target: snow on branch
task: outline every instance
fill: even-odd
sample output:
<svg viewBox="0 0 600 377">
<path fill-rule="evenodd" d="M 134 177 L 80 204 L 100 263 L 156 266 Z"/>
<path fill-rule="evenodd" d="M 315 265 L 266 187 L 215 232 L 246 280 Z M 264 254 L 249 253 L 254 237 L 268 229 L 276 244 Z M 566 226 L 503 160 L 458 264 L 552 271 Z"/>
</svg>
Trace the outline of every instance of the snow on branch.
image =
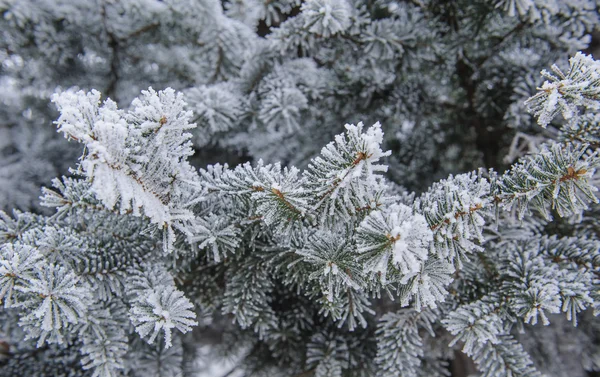
<svg viewBox="0 0 600 377">
<path fill-rule="evenodd" d="M 357 247 L 365 266 L 365 272 L 378 274 L 381 280 L 385 282 L 389 267 L 397 268 L 402 274 L 410 274 L 419 272 L 428 255 L 429 244 L 433 239 L 433 234 L 429 228 L 425 219 L 422 215 L 413 213 L 411 208 L 402 204 L 395 204 L 383 211 L 374 211 L 362 221 L 356 233 Z"/>
<path fill-rule="evenodd" d="M 538 123 L 545 128 L 560 112 L 566 120 L 579 116 L 579 108 L 594 110 L 600 110 L 600 63 L 589 56 L 579 52 L 569 60 L 569 71 L 565 74 L 555 64 L 551 67 L 556 75 L 544 70 L 540 73 L 550 81 L 545 81 L 537 94 L 526 101 L 530 111 L 538 118 Z"/>
<path fill-rule="evenodd" d="M 301 9 L 304 20 L 304 28 L 307 28 L 310 32 L 321 36 L 326 37 L 345 31 L 350 25 L 351 8 L 346 0 L 309 0 L 304 2 Z"/>
<path fill-rule="evenodd" d="M 424 215 L 433 234 L 433 241 L 430 248 L 440 258 L 459 267 L 462 259 L 466 258 L 466 254 L 483 250 L 472 240 L 483 241 L 482 233 L 485 222 L 484 215 L 489 214 L 491 201 L 489 197 L 490 187 L 488 180 L 473 172 L 455 176 L 451 176 L 447 179 L 434 183 L 429 190 L 415 201 L 415 207 Z"/>
<path fill-rule="evenodd" d="M 197 199 L 192 198 L 198 176 L 186 159 L 193 153 L 190 141 L 191 135 L 185 131 L 196 126 L 189 123 L 191 112 L 183 111 L 185 104 L 181 94 L 176 95 L 172 89 L 156 92 L 151 88 L 132 102 L 132 107 L 128 112 L 118 109 L 116 103 L 108 98 L 100 105 L 100 93 L 94 90 L 88 93 L 68 91 L 52 96 L 61 114 L 56 124 L 65 137 L 85 144 L 86 150 L 81 159 L 81 170 L 91 183 L 91 189 L 100 201 L 109 209 L 118 208 L 121 213 L 131 213 L 137 216 L 144 215 L 164 231 L 164 251 L 172 252 L 175 235 L 174 228 L 187 235 L 191 234 L 189 222 L 194 218 L 188 206 Z"/>
<path fill-rule="evenodd" d="M 548 146 L 544 145 L 540 152 L 523 158 L 501 177 L 495 199 L 503 207 L 509 210 L 515 208 L 521 220 L 530 205 L 548 219 L 552 218 L 550 210 L 556 210 L 561 217 L 577 214 L 588 208 L 588 203 L 598 203 L 597 188 L 591 179 L 600 163 L 598 152 L 587 154 L 587 145 L 564 145 L 557 143 Z"/>
<path fill-rule="evenodd" d="M 172 347 L 172 330 L 176 329 L 184 333 L 190 331 L 193 326 L 197 325 L 196 316 L 193 310 L 194 305 L 175 287 L 173 279 L 169 273 L 160 265 L 153 266 L 146 264 L 144 269 L 132 269 L 126 283 L 126 289 L 131 301 L 131 308 L 128 316 L 135 327 L 137 333 L 149 343 L 154 343 L 161 330 L 164 334 L 165 348 Z"/>
<path fill-rule="evenodd" d="M 304 172 L 304 176 L 307 180 L 307 188 L 312 196 L 313 208 L 321 212 L 323 219 L 337 212 L 344 217 L 355 213 L 358 209 L 372 206 L 374 202 L 373 192 L 383 189 L 381 186 L 382 172 L 387 171 L 387 166 L 379 163 L 380 159 L 390 155 L 391 151 L 382 151 L 383 134 L 380 123 L 376 123 L 365 132 L 363 132 L 363 125 L 361 121 L 358 125 L 345 124 L 346 133 L 337 135 L 334 142 L 329 143 L 321 151 L 321 155 L 311 160 L 308 169 Z"/>
</svg>

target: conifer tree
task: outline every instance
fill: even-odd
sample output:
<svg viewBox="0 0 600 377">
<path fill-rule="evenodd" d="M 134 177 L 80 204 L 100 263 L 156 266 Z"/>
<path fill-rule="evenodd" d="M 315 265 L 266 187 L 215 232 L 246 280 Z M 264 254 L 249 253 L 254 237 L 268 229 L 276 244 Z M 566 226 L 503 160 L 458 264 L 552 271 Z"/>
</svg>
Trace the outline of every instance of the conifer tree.
<svg viewBox="0 0 600 377">
<path fill-rule="evenodd" d="M 600 62 L 586 51 L 600 22 L 597 0 L 392 1 L 384 0 L 126 0 L 120 1 L 0 0 L 0 82 L 3 120 L 0 124 L 0 208 L 0 284 L 0 376 L 196 376 L 207 358 L 227 362 L 241 376 L 458 376 L 455 366 L 490 377 L 581 376 L 600 371 L 600 239 Z"/>
</svg>

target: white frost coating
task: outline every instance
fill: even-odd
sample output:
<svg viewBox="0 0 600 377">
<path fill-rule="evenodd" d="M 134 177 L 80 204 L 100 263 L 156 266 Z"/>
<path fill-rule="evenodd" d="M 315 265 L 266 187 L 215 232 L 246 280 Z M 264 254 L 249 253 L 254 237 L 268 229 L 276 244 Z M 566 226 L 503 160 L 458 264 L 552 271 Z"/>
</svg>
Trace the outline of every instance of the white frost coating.
<svg viewBox="0 0 600 377">
<path fill-rule="evenodd" d="M 86 94 L 82 91 L 75 93 L 68 91 L 52 96 L 61 114 L 57 122 L 58 128 L 65 136 L 86 144 L 87 152 L 81 160 L 81 168 L 91 183 L 91 189 L 99 200 L 110 210 L 117 208 L 120 213 L 130 213 L 136 216 L 144 215 L 164 231 L 164 251 L 172 251 L 175 238 L 175 228 L 191 236 L 190 223 L 194 216 L 188 208 L 190 195 L 194 190 L 194 184 L 198 179 L 197 174 L 185 160 L 193 153 L 189 140 L 192 136 L 184 131 L 196 126 L 189 123 L 191 112 L 184 111 L 185 104 L 181 94 L 177 95 L 170 88 L 158 93 L 151 88 L 132 102 L 132 109 L 128 112 L 117 109 L 116 103 L 108 99 L 100 107 L 100 95 L 96 90 Z"/>
<path fill-rule="evenodd" d="M 202 117 L 204 122 L 199 122 L 199 128 L 208 131 L 209 134 L 226 131 L 234 127 L 236 121 L 242 114 L 242 108 L 243 100 L 233 87 L 227 84 L 222 84 L 211 86 L 201 86 L 191 89 L 186 92 L 186 99 L 195 113 Z"/>
<path fill-rule="evenodd" d="M 176 328 L 184 333 L 191 330 L 191 326 L 197 325 L 197 322 L 193 320 L 196 316 L 194 312 L 189 309 L 193 309 L 193 304 L 179 291 L 170 286 L 158 287 L 156 292 L 151 291 L 147 295 L 145 300 L 140 302 L 131 309 L 131 320 L 136 326 L 136 330 L 142 338 L 146 338 L 151 332 L 151 336 L 147 339 L 149 343 L 153 343 L 161 329 L 164 333 L 165 341 L 165 347 L 168 348 L 172 346 L 172 329 Z"/>
<path fill-rule="evenodd" d="M 190 244 L 199 243 L 198 248 L 202 249 L 210 246 L 212 251 L 214 260 L 216 263 L 220 262 L 222 257 L 234 252 L 239 243 L 237 228 L 229 223 L 221 217 L 211 214 L 206 219 L 202 218 L 197 218 L 195 222 L 195 234 L 189 238 Z"/>
<path fill-rule="evenodd" d="M 380 273 L 383 281 L 385 281 L 389 266 L 389 262 L 403 274 L 413 274 L 421 270 L 422 266 L 428 255 L 428 245 L 433 239 L 433 235 L 424 217 L 419 214 L 414 214 L 411 208 L 403 204 L 396 204 L 391 206 L 387 212 L 374 211 L 362 221 L 357 231 L 357 248 L 365 260 L 365 271 Z"/>
<path fill-rule="evenodd" d="M 513 17 L 518 16 L 528 22 L 533 23 L 538 21 L 542 18 L 557 14 L 561 9 L 561 4 L 554 0 L 502 0 L 495 6 L 501 7 L 506 11 L 509 16 Z"/>
<path fill-rule="evenodd" d="M 274 130 L 278 127 L 285 125 L 285 133 L 290 134 L 296 132 L 300 129 L 301 111 L 305 110 L 308 106 L 308 100 L 302 92 L 296 88 L 285 88 L 274 89 L 262 100 L 259 114 L 259 118 L 263 121 L 268 128 Z"/>
<path fill-rule="evenodd" d="M 498 335 L 502 334 L 502 321 L 496 312 L 494 305 L 480 300 L 469 304 L 460 306 L 447 317 L 443 322 L 449 332 L 456 336 L 450 344 L 453 345 L 460 341 L 464 343 L 463 351 L 469 353 L 473 352 L 475 346 L 479 343 L 489 342 L 493 344 L 499 343 Z"/>
<path fill-rule="evenodd" d="M 434 183 L 429 190 L 416 200 L 415 205 L 424 215 L 428 221 L 428 225 L 434 234 L 434 241 L 431 245 L 431 249 L 441 258 L 460 266 L 461 260 L 465 253 L 483 250 L 473 240 L 483 241 L 483 228 L 485 224 L 484 215 L 489 212 L 490 202 L 489 194 L 490 190 L 490 182 L 474 173 L 467 173 L 455 176 L 451 176 L 447 179 Z"/>
<path fill-rule="evenodd" d="M 345 127 L 351 140 L 356 140 L 360 151 L 351 165 L 337 173 L 337 178 L 339 181 L 337 188 L 331 195 L 332 199 L 338 196 L 339 188 L 345 188 L 357 179 L 363 177 L 366 184 L 375 184 L 378 177 L 374 176 L 376 172 L 387 172 L 387 165 L 376 164 L 380 159 L 390 155 L 391 151 L 382 152 L 381 145 L 383 141 L 383 134 L 379 121 L 370 127 L 365 133 L 362 133 L 363 123 L 359 122 L 356 126 L 352 124 L 346 124 Z M 346 142 L 343 134 L 335 136 L 336 144 L 342 145 Z M 325 147 L 322 151 L 322 155 L 326 157 L 330 154 L 325 153 Z"/>
<path fill-rule="evenodd" d="M 37 277 L 29 281 L 27 286 L 19 288 L 20 292 L 29 293 L 29 299 L 18 305 L 31 308 L 28 315 L 21 318 L 20 325 L 30 332 L 29 337 L 39 337 L 38 347 L 45 343 L 50 335 L 49 343 L 56 342 L 60 344 L 63 342 L 63 332 L 69 324 L 76 324 L 82 321 L 86 321 L 85 317 L 90 303 L 91 291 L 87 285 L 81 283 L 80 278 L 72 272 L 63 267 L 51 264 L 45 266 L 38 271 Z"/>
<path fill-rule="evenodd" d="M 546 315 L 546 310 L 550 313 L 560 313 L 561 306 L 560 293 L 558 286 L 554 284 L 546 284 L 539 287 L 533 287 L 528 289 L 523 296 L 518 296 L 515 300 L 515 306 L 519 306 L 524 307 L 529 306 L 524 315 L 524 322 L 532 325 L 536 325 L 538 321 L 538 316 L 541 318 L 543 325 L 549 325 L 550 322 Z"/>
<path fill-rule="evenodd" d="M 304 175 L 307 180 L 309 191 L 319 199 L 315 204 L 315 209 L 322 211 L 323 217 L 330 216 L 337 212 L 343 217 L 355 213 L 358 209 L 371 206 L 376 193 L 384 188 L 381 172 L 387 171 L 387 166 L 379 163 L 382 157 L 389 156 L 391 152 L 382 150 L 383 132 L 379 123 L 375 124 L 363 133 L 363 123 L 359 121 L 357 125 L 345 124 L 346 132 L 335 136 L 335 141 L 328 144 L 321 150 L 321 155 L 313 159 Z"/>
<path fill-rule="evenodd" d="M 503 6 L 505 11 L 507 12 L 509 16 L 514 17 L 517 15 L 526 16 L 529 12 L 531 10 L 533 19 L 536 19 L 538 17 L 533 16 L 534 14 L 539 13 L 535 7 L 533 0 L 505 0 L 500 2 L 499 2 L 497 6 Z"/>
<path fill-rule="evenodd" d="M 303 15 L 305 20 L 304 25 L 311 32 L 326 37 L 345 31 L 350 25 L 351 8 L 346 0 L 307 0 L 302 6 Z"/>
<path fill-rule="evenodd" d="M 43 256 L 37 249 L 26 245 L 16 244 L 5 244 L 0 247 L 0 301 L 3 302 L 5 308 L 10 308 L 13 304 L 13 294 L 15 287 L 19 288 L 19 282 L 25 282 L 34 279 L 35 271 L 40 270 L 43 263 Z"/>
<path fill-rule="evenodd" d="M 58 131 L 63 133 L 69 137 L 86 142 L 92 139 L 92 132 L 93 124 L 97 117 L 101 94 L 97 90 L 93 90 L 87 94 L 82 91 L 76 92 L 67 91 L 59 94 L 54 94 L 52 98 L 53 102 L 56 103 L 61 115 L 60 122 L 58 122 Z M 112 100 L 111 104 L 106 106 L 113 107 Z"/>
<path fill-rule="evenodd" d="M 560 112 L 566 120 L 578 116 L 580 107 L 593 110 L 600 110 L 600 62 L 595 61 L 592 57 L 579 52 L 569 60 L 570 65 L 568 74 L 564 74 L 556 65 L 551 66 L 554 74 L 544 70 L 540 73 L 549 80 L 542 85 L 537 94 L 526 101 L 530 112 L 534 113 L 538 118 L 538 122 L 542 127 L 546 127 Z"/>
<path fill-rule="evenodd" d="M 363 282 L 361 269 L 356 257 L 355 251 L 352 245 L 347 242 L 343 231 L 334 232 L 322 231 L 316 233 L 307 243 L 307 245 L 302 249 L 295 252 L 302 257 L 304 262 L 314 267 L 313 272 L 309 275 L 309 279 L 319 281 L 322 292 L 329 302 L 334 302 L 339 297 L 341 292 L 350 289 L 361 290 Z"/>
<path fill-rule="evenodd" d="M 361 135 L 363 123 L 359 122 L 357 126 L 349 124 L 344 125 L 348 133 L 349 134 L 356 135 L 356 138 L 360 137 L 364 143 L 364 156 L 353 169 L 357 170 L 361 170 L 364 165 L 368 177 L 372 176 L 373 172 L 384 172 L 388 170 L 386 165 L 375 164 L 382 158 L 390 155 L 392 151 L 382 151 L 381 146 L 383 142 L 383 132 L 381 129 L 381 125 L 378 121 L 372 126 L 368 128 L 367 132 Z"/>
<path fill-rule="evenodd" d="M 424 307 L 436 308 L 438 302 L 443 302 L 448 292 L 445 287 L 449 285 L 453 280 L 451 275 L 454 271 L 452 266 L 446 262 L 431 258 L 424 263 L 419 271 L 405 276 L 400 283 L 404 285 L 401 288 L 401 306 L 408 306 L 412 298 L 414 300 L 413 305 L 418 312 Z"/>
</svg>

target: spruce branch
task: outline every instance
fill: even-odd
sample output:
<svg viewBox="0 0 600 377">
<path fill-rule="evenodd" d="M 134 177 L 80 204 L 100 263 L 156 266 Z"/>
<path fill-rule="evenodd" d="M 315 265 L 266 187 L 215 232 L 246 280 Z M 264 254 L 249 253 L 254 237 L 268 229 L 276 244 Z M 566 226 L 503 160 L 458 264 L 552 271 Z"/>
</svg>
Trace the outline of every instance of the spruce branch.
<svg viewBox="0 0 600 377">
<path fill-rule="evenodd" d="M 575 56 L 569 59 L 569 71 L 565 74 L 555 65 L 551 66 L 556 76 L 545 70 L 541 72 L 544 77 L 550 80 L 544 83 L 537 94 L 529 99 L 526 103 L 533 114 L 538 117 L 538 123 L 545 128 L 560 112 L 566 120 L 579 116 L 579 107 L 591 110 L 600 110 L 600 63 L 596 61 L 590 56 L 578 52 Z"/>
<path fill-rule="evenodd" d="M 498 187 L 497 201 L 502 201 L 501 206 L 509 210 L 515 208 L 520 218 L 524 216 L 530 204 L 544 216 L 548 219 L 552 218 L 549 208 L 558 212 L 559 216 L 563 217 L 578 213 L 588 208 L 588 203 L 598 203 L 598 198 L 595 193 L 599 189 L 589 181 L 600 163 L 597 152 L 587 155 L 587 145 L 572 146 L 555 143 L 548 146 L 544 146 L 540 152 L 522 159 L 503 175 Z"/>
</svg>

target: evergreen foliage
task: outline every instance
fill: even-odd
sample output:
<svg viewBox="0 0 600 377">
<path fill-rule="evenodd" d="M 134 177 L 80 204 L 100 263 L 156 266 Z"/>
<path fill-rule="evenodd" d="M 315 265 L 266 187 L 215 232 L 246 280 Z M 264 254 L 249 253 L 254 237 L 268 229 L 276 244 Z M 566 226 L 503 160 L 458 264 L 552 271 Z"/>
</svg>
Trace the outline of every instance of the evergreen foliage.
<svg viewBox="0 0 600 377">
<path fill-rule="evenodd" d="M 0 218 L 0 376 L 191 376 L 200 373 L 201 354 L 208 348 L 210 359 L 233 360 L 234 371 L 244 376 L 445 376 L 467 356 L 485 377 L 578 376 L 600 371 L 600 325 L 595 316 L 600 312 L 600 151 L 600 62 L 585 52 L 600 24 L 597 0 L 392 1 L 340 0 L 126 0 L 120 1 L 0 0 L 0 103 Z M 569 332 L 571 352 L 566 353 L 552 337 Z M 53 122 L 64 141 L 48 131 Z"/>
</svg>

